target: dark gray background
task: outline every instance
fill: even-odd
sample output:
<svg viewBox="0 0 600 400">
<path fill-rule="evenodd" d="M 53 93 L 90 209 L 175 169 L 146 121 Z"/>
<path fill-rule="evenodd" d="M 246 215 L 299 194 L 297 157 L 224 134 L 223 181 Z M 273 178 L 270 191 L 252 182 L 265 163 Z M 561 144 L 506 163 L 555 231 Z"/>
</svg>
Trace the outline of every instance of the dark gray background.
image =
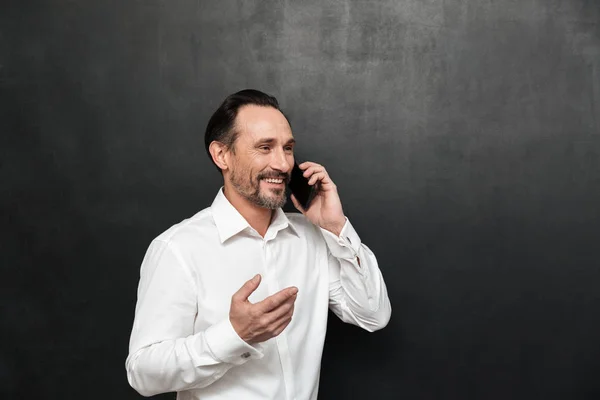
<svg viewBox="0 0 600 400">
<path fill-rule="evenodd" d="M 1 292 L 0 391 L 3 398 L 138 399 L 127 383 L 124 366 L 133 315 L 140 261 L 152 237 L 211 203 L 221 180 L 203 151 L 203 132 L 209 117 L 226 95 L 249 86 L 277 96 L 291 120 L 301 156 L 324 164 L 339 187 L 345 209 L 364 241 L 378 256 L 392 302 L 393 314 L 389 327 L 373 335 L 331 319 L 322 368 L 320 399 L 596 399 L 600 397 L 600 2 L 592 0 L 214 1 L 6 1 L 0 7 Z"/>
</svg>

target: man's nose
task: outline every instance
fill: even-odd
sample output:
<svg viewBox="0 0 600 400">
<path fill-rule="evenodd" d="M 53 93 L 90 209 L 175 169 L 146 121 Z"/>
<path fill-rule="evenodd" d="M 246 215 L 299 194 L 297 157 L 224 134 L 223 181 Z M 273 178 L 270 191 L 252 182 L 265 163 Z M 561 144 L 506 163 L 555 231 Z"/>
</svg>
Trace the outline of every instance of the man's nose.
<svg viewBox="0 0 600 400">
<path fill-rule="evenodd" d="M 289 162 L 288 156 L 284 150 L 280 148 L 280 150 L 273 152 L 273 156 L 271 164 L 271 167 L 276 170 L 286 173 L 292 168 Z"/>
</svg>

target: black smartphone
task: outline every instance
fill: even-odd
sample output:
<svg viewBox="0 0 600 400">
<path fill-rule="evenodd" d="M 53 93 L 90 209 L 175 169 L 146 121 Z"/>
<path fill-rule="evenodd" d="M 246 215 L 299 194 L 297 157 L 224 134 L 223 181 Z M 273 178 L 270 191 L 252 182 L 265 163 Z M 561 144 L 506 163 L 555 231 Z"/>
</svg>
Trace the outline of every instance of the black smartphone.
<svg viewBox="0 0 600 400">
<path fill-rule="evenodd" d="M 317 192 L 317 188 L 308 184 L 308 179 L 303 176 L 303 171 L 299 167 L 296 161 L 291 173 L 291 177 L 288 187 L 289 185 L 290 190 L 295 197 L 299 202 L 305 210 L 309 208 L 311 202 L 315 196 Z"/>
</svg>

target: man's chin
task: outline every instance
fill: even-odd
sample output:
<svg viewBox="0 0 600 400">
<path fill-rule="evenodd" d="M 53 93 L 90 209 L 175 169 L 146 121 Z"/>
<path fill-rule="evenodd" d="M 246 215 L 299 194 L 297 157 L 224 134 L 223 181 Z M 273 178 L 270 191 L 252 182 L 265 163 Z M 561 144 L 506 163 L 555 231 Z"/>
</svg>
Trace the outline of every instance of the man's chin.
<svg viewBox="0 0 600 400">
<path fill-rule="evenodd" d="M 270 190 L 271 193 L 265 194 L 261 196 L 261 202 L 264 208 L 275 209 L 280 208 L 284 206 L 287 200 L 284 190 Z"/>
</svg>

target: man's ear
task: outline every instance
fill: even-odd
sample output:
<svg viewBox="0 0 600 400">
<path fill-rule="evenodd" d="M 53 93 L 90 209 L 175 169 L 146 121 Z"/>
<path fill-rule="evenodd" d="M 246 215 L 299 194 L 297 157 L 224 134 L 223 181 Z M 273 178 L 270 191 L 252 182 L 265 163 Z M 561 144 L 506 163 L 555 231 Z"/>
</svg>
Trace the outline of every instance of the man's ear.
<svg viewBox="0 0 600 400">
<path fill-rule="evenodd" d="M 227 159 L 226 155 L 228 151 L 228 147 L 224 144 L 220 142 L 216 141 L 212 141 L 209 147 L 209 151 L 214 162 L 221 170 L 227 170 L 228 168 Z"/>
</svg>

